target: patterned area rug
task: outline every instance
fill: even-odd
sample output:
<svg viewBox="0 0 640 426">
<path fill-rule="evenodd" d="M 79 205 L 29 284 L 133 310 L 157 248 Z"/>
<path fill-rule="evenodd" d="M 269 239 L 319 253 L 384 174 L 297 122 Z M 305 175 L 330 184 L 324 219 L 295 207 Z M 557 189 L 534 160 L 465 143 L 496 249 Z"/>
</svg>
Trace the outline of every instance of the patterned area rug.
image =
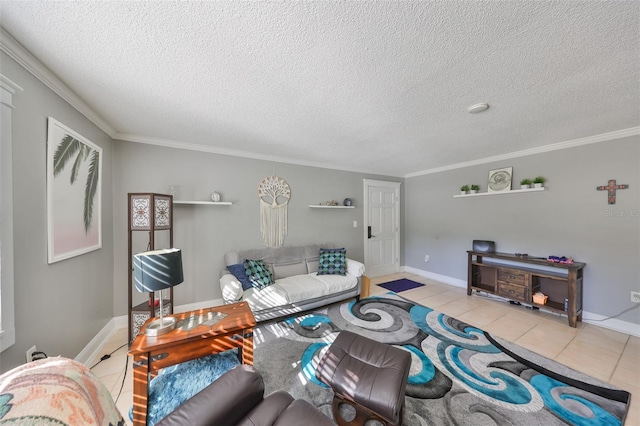
<svg viewBox="0 0 640 426">
<path fill-rule="evenodd" d="M 424 286 L 424 284 L 420 283 L 407 279 L 403 279 L 387 282 L 378 285 L 390 291 L 397 293 L 415 288 Z"/>
<path fill-rule="evenodd" d="M 566 425 L 619 425 L 623 423 L 630 400 L 630 394 L 501 339 L 493 337 L 479 329 L 393 294 L 382 295 L 332 306 L 307 315 L 258 327 L 255 331 L 254 366 L 264 375 L 266 394 L 283 388 L 295 397 L 309 400 L 330 417 L 333 392 L 315 378 L 315 367 L 319 358 L 341 330 L 349 330 L 379 341 L 394 345 L 411 353 L 412 365 L 406 395 L 405 425 Z"/>
</svg>

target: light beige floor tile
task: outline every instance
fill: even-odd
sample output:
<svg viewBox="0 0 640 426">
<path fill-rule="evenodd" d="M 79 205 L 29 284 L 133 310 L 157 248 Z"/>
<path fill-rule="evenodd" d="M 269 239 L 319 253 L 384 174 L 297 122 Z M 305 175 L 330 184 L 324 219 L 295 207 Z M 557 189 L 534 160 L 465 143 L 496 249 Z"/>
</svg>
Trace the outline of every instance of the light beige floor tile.
<svg viewBox="0 0 640 426">
<path fill-rule="evenodd" d="M 437 310 L 440 312 L 445 314 L 451 317 L 457 318 L 462 315 L 475 309 L 480 309 L 480 307 L 471 305 L 464 304 L 460 304 L 456 299 L 454 301 L 438 306 Z"/>
<path fill-rule="evenodd" d="M 457 291 L 450 290 L 449 291 L 439 292 L 433 295 L 427 297 L 421 298 L 414 300 L 418 303 L 430 308 L 434 309 L 441 305 L 448 303 L 461 297 Z"/>
<path fill-rule="evenodd" d="M 612 382 L 625 384 L 625 386 L 635 388 L 636 399 L 639 399 L 640 395 L 640 348 L 632 342 L 633 339 L 637 340 L 639 339 L 632 336 L 625 347 L 612 376 Z"/>
<path fill-rule="evenodd" d="M 480 309 L 475 309 L 458 316 L 457 319 L 474 325 L 479 327 L 484 328 L 498 319 L 505 316 L 506 312 L 499 310 L 494 310 L 482 309 L 478 308 Z"/>
<path fill-rule="evenodd" d="M 505 315 L 501 317 L 484 327 L 484 330 L 492 334 L 500 337 L 509 341 L 513 341 L 516 340 L 537 325 L 537 323 L 531 321 L 527 318 L 524 318 L 520 315 L 514 315 L 511 311 Z"/>
<path fill-rule="evenodd" d="M 370 277 L 371 283 L 372 284 L 378 284 L 396 280 L 404 278 L 406 278 L 406 274 L 404 273 L 396 273 L 396 274 L 374 277 Z"/>
<path fill-rule="evenodd" d="M 601 354 L 597 355 L 590 351 L 584 351 L 570 350 L 564 349 L 554 360 L 603 381 L 607 382 L 611 379 L 616 363 L 616 356 L 604 356 Z"/>
<path fill-rule="evenodd" d="M 377 285 L 375 285 L 371 284 L 370 289 L 370 296 L 373 295 L 379 295 L 387 293 L 388 291 L 387 289 L 380 287 Z"/>
<path fill-rule="evenodd" d="M 549 322 L 543 322 L 542 324 L 538 324 L 525 334 L 517 339 L 515 343 L 548 358 L 554 359 L 569 343 L 573 339 L 574 335 L 570 333 L 554 330 Z"/>
<path fill-rule="evenodd" d="M 577 340 L 588 342 L 592 345 L 603 347 L 612 347 L 621 351 L 626 345 L 629 339 L 629 335 L 589 324 L 585 324 L 581 331 L 576 337 Z"/>
<path fill-rule="evenodd" d="M 426 286 L 416 288 L 409 290 L 401 292 L 400 295 L 405 298 L 413 301 L 417 300 L 445 292 L 449 290 L 446 286 L 440 285 L 424 285 Z"/>
</svg>

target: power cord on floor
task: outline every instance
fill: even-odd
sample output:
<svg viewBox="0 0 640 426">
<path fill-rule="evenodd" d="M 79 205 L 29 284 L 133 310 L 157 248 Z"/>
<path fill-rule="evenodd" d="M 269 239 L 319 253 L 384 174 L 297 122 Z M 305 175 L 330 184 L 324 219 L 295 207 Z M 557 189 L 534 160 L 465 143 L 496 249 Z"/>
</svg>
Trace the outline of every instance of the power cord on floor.
<svg viewBox="0 0 640 426">
<path fill-rule="evenodd" d="M 636 304 L 636 305 L 626 309 L 622 311 L 615 315 L 600 319 L 585 319 L 585 321 L 592 322 L 600 322 L 616 318 L 620 316 L 625 313 L 637 308 L 640 307 L 640 304 Z"/>
<path fill-rule="evenodd" d="M 92 369 L 102 362 L 110 358 L 116 352 L 128 344 L 126 343 L 124 344 L 113 351 L 111 353 L 103 355 L 97 363 L 90 367 L 90 369 Z"/>
<path fill-rule="evenodd" d="M 129 361 L 128 357 L 125 357 L 125 368 L 123 377 L 120 389 L 119 390 L 118 394 L 115 400 L 116 405 L 118 401 L 120 396 L 123 389 L 123 388 L 127 374 L 128 367 Z"/>
</svg>

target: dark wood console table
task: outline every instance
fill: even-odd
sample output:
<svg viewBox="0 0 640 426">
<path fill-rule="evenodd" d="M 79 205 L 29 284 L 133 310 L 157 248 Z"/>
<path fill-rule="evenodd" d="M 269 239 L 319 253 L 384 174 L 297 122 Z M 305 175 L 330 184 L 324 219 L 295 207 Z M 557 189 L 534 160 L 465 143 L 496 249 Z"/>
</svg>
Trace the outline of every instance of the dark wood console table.
<svg viewBox="0 0 640 426">
<path fill-rule="evenodd" d="M 471 296 L 473 290 L 494 294 L 517 302 L 521 302 L 532 306 L 567 315 L 570 327 L 576 327 L 577 321 L 582 321 L 583 277 L 583 270 L 586 264 L 579 262 L 568 264 L 555 263 L 542 259 L 497 252 L 491 253 L 468 251 L 468 275 L 467 294 Z M 533 301 L 533 295 L 538 291 L 548 296 L 546 304 L 538 304 Z M 540 266 L 557 268 L 558 272 L 541 269 Z M 500 263 L 500 260 L 518 263 Z"/>
</svg>

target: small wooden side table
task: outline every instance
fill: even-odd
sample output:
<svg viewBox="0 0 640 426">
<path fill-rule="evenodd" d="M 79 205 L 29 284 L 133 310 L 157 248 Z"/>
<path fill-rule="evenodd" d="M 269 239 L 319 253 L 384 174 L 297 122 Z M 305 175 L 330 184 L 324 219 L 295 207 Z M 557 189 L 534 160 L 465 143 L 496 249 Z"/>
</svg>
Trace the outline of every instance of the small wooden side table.
<svg viewBox="0 0 640 426">
<path fill-rule="evenodd" d="M 369 297 L 370 293 L 370 288 L 371 282 L 369 277 L 363 275 L 362 278 L 362 286 L 361 291 L 360 298 L 364 298 Z"/>
<path fill-rule="evenodd" d="M 133 357 L 133 422 L 135 426 L 145 426 L 147 418 L 148 388 L 151 377 L 156 375 L 158 370 L 169 366 L 238 347 L 239 360 L 244 364 L 253 365 L 253 327 L 257 324 L 247 302 L 242 302 L 172 315 L 179 324 L 186 324 L 164 335 L 151 337 L 145 334 L 146 326 L 151 320 L 145 323 L 129 349 L 129 355 Z M 215 313 L 225 314 L 227 316 L 214 323 L 216 317 Z M 198 326 L 198 320 L 208 320 Z"/>
</svg>

